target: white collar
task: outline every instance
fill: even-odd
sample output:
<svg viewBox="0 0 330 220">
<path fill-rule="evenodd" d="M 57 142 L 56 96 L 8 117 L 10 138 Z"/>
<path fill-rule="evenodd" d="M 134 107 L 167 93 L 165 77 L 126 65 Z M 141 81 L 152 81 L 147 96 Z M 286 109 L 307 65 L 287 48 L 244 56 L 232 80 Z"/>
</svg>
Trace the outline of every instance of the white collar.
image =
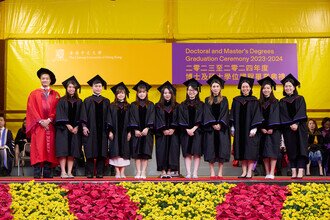
<svg viewBox="0 0 330 220">
<path fill-rule="evenodd" d="M 45 87 L 41 86 L 41 89 L 46 90 L 44 89 L 49 90 L 50 89 L 49 85 L 48 87 Z"/>
</svg>

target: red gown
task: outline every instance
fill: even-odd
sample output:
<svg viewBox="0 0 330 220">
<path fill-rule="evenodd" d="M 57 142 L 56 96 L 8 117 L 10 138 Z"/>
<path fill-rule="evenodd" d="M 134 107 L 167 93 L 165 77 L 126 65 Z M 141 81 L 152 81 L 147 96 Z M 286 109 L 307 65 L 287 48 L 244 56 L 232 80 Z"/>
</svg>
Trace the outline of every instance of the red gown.
<svg viewBox="0 0 330 220">
<path fill-rule="evenodd" d="M 48 97 L 45 95 L 44 90 L 40 88 L 40 89 L 33 90 L 29 96 L 27 104 L 26 127 L 27 136 L 31 137 L 31 150 L 30 154 L 31 160 L 31 165 L 34 165 L 38 163 L 49 162 L 54 166 L 58 165 L 58 161 L 55 154 L 55 131 L 54 124 L 56 113 L 56 106 L 58 102 L 60 97 L 59 93 L 54 90 L 49 89 L 49 93 Z M 39 121 L 43 119 L 48 119 L 48 117 L 52 121 L 49 125 L 49 130 L 47 130 L 40 125 Z"/>
</svg>

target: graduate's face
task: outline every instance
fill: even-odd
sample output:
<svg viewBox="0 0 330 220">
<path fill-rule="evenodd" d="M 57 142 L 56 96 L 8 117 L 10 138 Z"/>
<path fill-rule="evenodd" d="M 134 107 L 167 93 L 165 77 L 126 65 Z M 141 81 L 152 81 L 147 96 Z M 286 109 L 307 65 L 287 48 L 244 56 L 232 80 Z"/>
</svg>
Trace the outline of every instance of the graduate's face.
<svg viewBox="0 0 330 220">
<path fill-rule="evenodd" d="M 147 95 L 147 91 L 144 89 L 140 89 L 137 94 L 139 99 L 144 100 L 145 99 Z"/>
<path fill-rule="evenodd" d="M 270 95 L 272 91 L 272 89 L 270 85 L 269 84 L 265 84 L 262 89 L 262 91 L 263 95 L 267 98 L 271 96 Z"/>
<path fill-rule="evenodd" d="M 42 74 L 40 77 L 41 84 L 43 87 L 47 87 L 50 86 L 51 80 L 49 75 L 47 74 Z"/>
<path fill-rule="evenodd" d="M 248 96 L 251 90 L 251 89 L 250 85 L 246 82 L 242 83 L 241 87 L 241 91 L 244 96 Z"/>
<path fill-rule="evenodd" d="M 118 91 L 117 95 L 116 96 L 116 97 L 118 101 L 124 101 L 124 100 L 126 96 L 126 95 L 125 91 L 122 90 Z"/>
<path fill-rule="evenodd" d="M 98 95 L 101 94 L 103 87 L 102 88 L 102 83 L 95 83 L 97 84 L 93 84 L 92 88 L 93 92 L 94 93 Z"/>
<path fill-rule="evenodd" d="M 295 89 L 295 88 L 291 82 L 286 82 L 284 86 L 284 90 L 287 95 L 292 95 Z"/>
<path fill-rule="evenodd" d="M 187 90 L 187 92 L 189 99 L 193 100 L 194 99 L 195 99 L 198 93 L 198 91 L 191 86 L 189 86 Z"/>
<path fill-rule="evenodd" d="M 325 130 L 329 130 L 330 128 L 330 121 L 326 121 L 324 124 L 324 126 Z"/>
<path fill-rule="evenodd" d="M 221 90 L 221 88 L 220 84 L 216 83 L 218 82 L 213 82 L 215 83 L 211 84 L 211 89 L 212 93 L 214 96 L 218 96 Z"/>
<path fill-rule="evenodd" d="M 70 83 L 67 87 L 67 93 L 71 96 L 73 96 L 75 93 L 76 89 L 74 85 Z"/>
<path fill-rule="evenodd" d="M 316 126 L 313 120 L 309 120 L 308 125 L 309 130 L 313 130 L 317 127 Z"/>
<path fill-rule="evenodd" d="M 5 124 L 5 121 L 3 117 L 0 117 L 0 128 L 3 128 Z"/>
<path fill-rule="evenodd" d="M 172 97 L 172 95 L 170 91 L 168 90 L 170 89 L 165 88 L 163 94 L 163 96 L 166 101 L 170 101 Z"/>
</svg>

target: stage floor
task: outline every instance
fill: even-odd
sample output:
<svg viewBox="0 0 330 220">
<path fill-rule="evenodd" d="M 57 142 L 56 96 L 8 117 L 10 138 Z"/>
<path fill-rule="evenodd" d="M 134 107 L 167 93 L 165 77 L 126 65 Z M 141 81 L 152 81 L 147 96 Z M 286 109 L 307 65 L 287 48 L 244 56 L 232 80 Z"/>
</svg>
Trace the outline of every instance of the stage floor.
<svg viewBox="0 0 330 220">
<path fill-rule="evenodd" d="M 157 182 L 204 182 L 219 183 L 223 182 L 234 183 L 242 183 L 253 184 L 257 183 L 274 184 L 285 185 L 289 184 L 293 182 L 300 183 L 306 183 L 310 182 L 321 183 L 330 183 L 330 176 L 309 176 L 302 179 L 291 179 L 291 177 L 283 176 L 276 177 L 273 180 L 269 179 L 265 179 L 264 176 L 257 176 L 250 179 L 240 178 L 235 177 L 231 176 L 226 176 L 222 178 L 212 178 L 208 177 L 190 178 L 191 179 L 183 178 L 174 178 L 164 179 L 154 176 L 147 177 L 146 179 L 135 179 L 134 177 L 120 178 L 116 178 L 112 176 L 106 176 L 103 178 L 90 178 L 80 176 L 70 179 L 63 179 L 59 177 L 35 179 L 31 177 L 0 177 L 0 184 L 4 184 L 17 182 L 22 183 L 34 180 L 37 182 L 60 183 L 78 183 L 82 182 L 89 183 L 96 183 L 109 182 L 114 184 L 127 181 L 130 182 L 144 182 L 146 181 Z"/>
</svg>

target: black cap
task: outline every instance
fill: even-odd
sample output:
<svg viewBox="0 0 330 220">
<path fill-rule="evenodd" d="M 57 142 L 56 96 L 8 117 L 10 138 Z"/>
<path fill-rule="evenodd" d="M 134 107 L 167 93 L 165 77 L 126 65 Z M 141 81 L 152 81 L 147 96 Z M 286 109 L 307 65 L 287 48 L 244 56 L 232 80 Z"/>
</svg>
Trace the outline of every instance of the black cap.
<svg viewBox="0 0 330 220">
<path fill-rule="evenodd" d="M 125 90 L 127 98 L 128 96 L 129 98 L 129 92 L 130 94 L 129 90 L 123 82 L 121 82 L 116 85 L 112 87 L 111 88 L 112 91 L 116 96 L 116 92 L 118 88 Z"/>
<path fill-rule="evenodd" d="M 260 80 L 258 80 L 258 82 L 260 85 L 261 86 L 266 85 L 264 84 L 268 84 L 275 89 L 273 90 L 276 90 L 276 82 L 273 80 L 268 76 Z"/>
<path fill-rule="evenodd" d="M 87 82 L 90 87 L 91 85 L 91 88 L 94 84 L 101 83 L 105 90 L 107 88 L 107 84 L 106 82 L 101 76 L 97 75 L 95 76 Z"/>
<path fill-rule="evenodd" d="M 300 87 L 300 82 L 290 73 L 282 80 L 281 81 L 281 82 L 284 86 L 286 82 L 290 81 L 293 85 L 293 86 L 298 87 L 296 86 Z"/>
<path fill-rule="evenodd" d="M 70 82 L 74 82 L 72 83 L 76 84 L 76 91 L 78 88 L 80 93 L 81 91 L 81 86 L 75 77 L 76 76 L 73 76 L 69 77 L 69 78 L 62 82 L 62 86 L 63 84 L 64 88 L 68 88 L 67 87 L 69 83 Z"/>
<path fill-rule="evenodd" d="M 146 82 L 142 80 L 140 80 L 133 88 L 133 90 L 138 91 L 138 87 L 145 87 L 147 92 L 148 90 L 149 92 L 149 89 L 153 86 L 150 85 Z"/>
<path fill-rule="evenodd" d="M 213 76 L 209 78 L 206 82 L 211 86 L 213 82 L 219 82 L 222 89 L 224 88 L 225 80 L 224 80 L 217 75 L 213 75 Z"/>
<path fill-rule="evenodd" d="M 176 93 L 176 88 L 168 81 L 166 81 L 166 82 L 157 88 L 159 92 L 162 92 L 163 89 L 167 88 L 172 90 L 175 95 Z"/>
<path fill-rule="evenodd" d="M 56 80 L 55 74 L 50 70 L 45 68 L 41 68 L 37 71 L 37 75 L 40 80 L 41 75 L 46 74 L 48 74 L 50 77 L 51 81 L 50 85 L 51 85 L 55 84 Z"/>
<path fill-rule="evenodd" d="M 245 77 L 241 76 L 239 80 L 238 89 L 241 89 L 242 84 L 245 82 L 249 84 L 252 90 L 252 88 L 254 83 L 254 79 L 252 78 Z"/>
<path fill-rule="evenodd" d="M 198 82 L 195 78 L 192 78 L 188 80 L 183 83 L 186 87 L 192 86 L 193 88 L 197 88 L 198 91 L 201 92 L 201 88 L 202 84 Z"/>
</svg>

